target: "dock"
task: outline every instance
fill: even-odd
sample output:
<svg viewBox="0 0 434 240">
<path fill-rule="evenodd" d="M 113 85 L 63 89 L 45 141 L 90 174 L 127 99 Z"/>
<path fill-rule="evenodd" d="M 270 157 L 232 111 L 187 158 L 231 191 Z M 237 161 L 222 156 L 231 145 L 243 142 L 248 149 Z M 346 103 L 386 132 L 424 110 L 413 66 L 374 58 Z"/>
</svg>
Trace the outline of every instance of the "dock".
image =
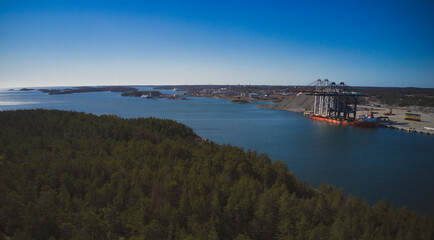
<svg viewBox="0 0 434 240">
<path fill-rule="evenodd" d="M 432 109 L 423 109 L 414 107 L 410 108 L 398 107 L 392 108 L 392 113 L 389 115 L 390 107 L 375 107 L 364 105 L 366 106 L 360 106 L 361 113 L 368 109 L 372 109 L 376 112 L 378 112 L 377 116 L 383 116 L 389 120 L 383 121 L 379 121 L 379 126 L 408 132 L 424 134 L 430 135 L 434 135 L 434 113 Z M 409 114 L 419 116 L 418 121 L 406 119 Z"/>
</svg>

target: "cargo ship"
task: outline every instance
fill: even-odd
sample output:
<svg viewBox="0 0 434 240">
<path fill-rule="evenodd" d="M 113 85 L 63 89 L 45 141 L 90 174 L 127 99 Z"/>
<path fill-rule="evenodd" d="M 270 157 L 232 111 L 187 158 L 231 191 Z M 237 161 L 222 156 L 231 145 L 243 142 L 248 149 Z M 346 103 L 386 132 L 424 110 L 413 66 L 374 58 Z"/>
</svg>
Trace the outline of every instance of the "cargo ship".
<svg viewBox="0 0 434 240">
<path fill-rule="evenodd" d="M 362 115 L 358 117 L 360 118 L 354 119 L 347 119 L 331 117 L 317 115 L 309 114 L 310 115 L 310 119 L 319 121 L 323 121 L 336 124 L 349 125 L 360 127 L 377 127 L 378 125 L 377 121 L 373 114 L 373 112 L 371 112 L 367 115 Z"/>
<path fill-rule="evenodd" d="M 365 127 L 377 127 L 378 125 L 377 119 L 374 116 L 373 112 L 371 110 L 368 115 L 365 115 L 359 116 L 359 118 L 354 121 L 353 124 L 354 126 Z"/>
</svg>

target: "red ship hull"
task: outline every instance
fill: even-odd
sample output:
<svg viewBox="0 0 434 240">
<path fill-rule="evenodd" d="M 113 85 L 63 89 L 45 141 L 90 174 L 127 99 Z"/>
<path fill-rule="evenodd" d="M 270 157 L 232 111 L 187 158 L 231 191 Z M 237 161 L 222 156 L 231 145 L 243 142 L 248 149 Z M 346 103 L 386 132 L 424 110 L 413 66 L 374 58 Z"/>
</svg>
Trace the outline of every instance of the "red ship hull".
<svg viewBox="0 0 434 240">
<path fill-rule="evenodd" d="M 377 123 L 375 122 L 368 122 L 356 120 L 354 121 L 343 119 L 327 117 L 320 116 L 310 115 L 310 119 L 319 121 L 323 121 L 336 124 L 349 125 L 361 127 L 377 127 Z"/>
</svg>

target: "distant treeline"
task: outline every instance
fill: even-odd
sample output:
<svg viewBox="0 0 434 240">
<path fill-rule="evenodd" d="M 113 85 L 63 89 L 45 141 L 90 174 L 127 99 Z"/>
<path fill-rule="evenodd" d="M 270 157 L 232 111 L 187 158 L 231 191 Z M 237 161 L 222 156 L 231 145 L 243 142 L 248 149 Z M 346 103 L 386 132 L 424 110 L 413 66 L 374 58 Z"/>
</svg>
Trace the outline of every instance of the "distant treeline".
<svg viewBox="0 0 434 240">
<path fill-rule="evenodd" d="M 356 86 L 350 88 L 367 96 L 359 99 L 360 102 L 367 104 L 373 102 L 379 102 L 391 106 L 397 106 L 404 107 L 411 106 L 430 107 L 434 107 L 434 88 L 420 88 L 408 87 L 404 88 L 396 87 L 364 87 Z M 206 89 L 210 89 L 229 88 L 233 90 L 240 90 L 254 92 L 261 91 L 270 91 L 293 92 L 301 89 L 306 90 L 314 90 L 315 86 L 308 85 L 306 86 L 282 86 L 260 85 L 173 85 L 169 86 L 160 86 L 156 89 L 172 89 L 175 87 L 186 91 L 197 92 Z"/>
<path fill-rule="evenodd" d="M 434 238 L 434 219 L 420 216 L 404 208 L 394 209 L 384 200 L 372 207 L 355 197 L 349 196 L 329 185 L 321 185 L 316 189 L 298 180 L 282 161 L 271 162 L 268 156 L 228 145 L 219 145 L 199 138 L 191 128 L 171 120 L 145 119 L 124 119 L 113 116 L 97 116 L 89 114 L 51 110 L 21 110 L 0 112 L 0 239 L 204 239 L 425 239 L 430 240 Z"/>
<path fill-rule="evenodd" d="M 249 102 L 249 101 L 241 99 L 236 99 L 231 101 L 232 103 L 243 104 L 248 104 Z"/>
<path fill-rule="evenodd" d="M 129 92 L 125 92 L 121 94 L 121 96 L 132 97 L 141 97 L 145 95 L 148 97 L 152 98 L 156 97 L 160 97 L 162 95 L 161 92 L 157 91 L 133 91 Z"/>
<path fill-rule="evenodd" d="M 69 94 L 75 93 L 96 92 L 106 91 L 115 92 L 116 92 L 137 91 L 139 89 L 132 87 L 117 86 L 97 87 L 88 87 L 84 86 L 86 87 L 63 88 L 57 89 L 37 89 L 40 91 L 46 93 L 50 95 Z M 21 91 L 28 91 L 27 89 L 25 90 L 21 89 Z"/>
<path fill-rule="evenodd" d="M 391 106 L 407 107 L 409 106 L 430 107 L 434 107 L 434 89 L 430 88 L 385 88 L 363 87 L 355 88 L 364 94 L 368 95 L 367 100 L 374 101 L 378 101 L 383 104 Z"/>
</svg>

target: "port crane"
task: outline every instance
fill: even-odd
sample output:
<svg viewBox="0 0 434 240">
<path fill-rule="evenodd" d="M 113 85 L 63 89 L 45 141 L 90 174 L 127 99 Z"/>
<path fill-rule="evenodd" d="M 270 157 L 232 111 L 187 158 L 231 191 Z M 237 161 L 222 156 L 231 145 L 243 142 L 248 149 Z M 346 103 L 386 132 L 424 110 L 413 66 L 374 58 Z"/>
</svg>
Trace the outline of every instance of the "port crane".
<svg viewBox="0 0 434 240">
<path fill-rule="evenodd" d="M 314 102 L 312 114 L 313 116 L 317 116 L 330 118 L 342 120 L 354 121 L 356 119 L 357 105 L 357 101 L 359 96 L 363 95 L 355 91 L 348 86 L 343 82 L 336 84 L 335 82 L 331 82 L 327 79 L 323 80 L 319 79 L 305 87 L 305 89 L 296 89 L 291 91 L 301 93 L 314 96 Z"/>
</svg>

